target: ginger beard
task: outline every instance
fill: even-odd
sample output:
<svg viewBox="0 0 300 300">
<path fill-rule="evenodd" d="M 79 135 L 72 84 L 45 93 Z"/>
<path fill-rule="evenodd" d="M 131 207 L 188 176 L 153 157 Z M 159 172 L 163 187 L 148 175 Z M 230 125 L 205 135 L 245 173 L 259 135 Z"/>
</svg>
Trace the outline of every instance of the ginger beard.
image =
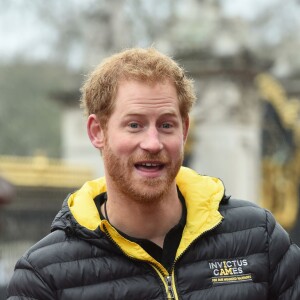
<svg viewBox="0 0 300 300">
<path fill-rule="evenodd" d="M 110 146 L 107 137 L 105 145 L 106 144 L 102 151 L 103 160 L 105 165 L 106 171 L 110 178 L 116 189 L 121 193 L 133 201 L 145 204 L 151 204 L 159 202 L 168 192 L 172 185 L 179 170 L 182 165 L 183 159 L 183 148 L 180 152 L 176 161 L 172 161 L 165 155 L 161 153 L 159 154 L 151 154 L 147 153 L 140 155 L 133 155 L 123 162 L 118 156 L 114 154 Z M 164 162 L 164 171 L 162 176 L 152 178 L 150 177 L 142 177 L 135 174 L 135 162 L 140 161 L 148 161 L 146 160 Z"/>
</svg>

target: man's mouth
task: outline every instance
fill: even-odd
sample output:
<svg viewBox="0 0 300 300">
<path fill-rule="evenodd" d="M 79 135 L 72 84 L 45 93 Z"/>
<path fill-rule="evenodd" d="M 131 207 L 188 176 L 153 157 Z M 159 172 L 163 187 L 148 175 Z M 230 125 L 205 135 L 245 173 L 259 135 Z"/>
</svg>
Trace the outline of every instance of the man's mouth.
<svg viewBox="0 0 300 300">
<path fill-rule="evenodd" d="M 164 168 L 165 164 L 156 162 L 143 162 L 139 163 L 136 163 L 135 166 L 138 170 L 145 171 L 156 171 L 160 170 Z"/>
</svg>

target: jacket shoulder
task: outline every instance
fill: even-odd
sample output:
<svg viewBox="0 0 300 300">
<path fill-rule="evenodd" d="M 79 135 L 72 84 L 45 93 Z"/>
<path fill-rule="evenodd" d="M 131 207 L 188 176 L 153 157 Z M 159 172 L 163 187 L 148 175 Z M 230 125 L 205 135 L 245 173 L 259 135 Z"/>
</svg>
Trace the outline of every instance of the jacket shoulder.
<svg viewBox="0 0 300 300">
<path fill-rule="evenodd" d="M 269 283 L 271 298 L 276 300 L 279 294 L 281 299 L 299 299 L 300 291 L 300 248 L 292 242 L 287 231 L 278 223 L 270 211 L 261 207 L 256 204 L 249 201 L 233 199 L 221 202 L 220 208 L 220 212 L 223 216 L 224 220 L 217 233 L 233 233 L 237 236 L 237 240 L 241 245 L 247 245 L 248 249 L 254 249 L 254 253 L 266 253 L 268 258 Z"/>
<path fill-rule="evenodd" d="M 70 241 L 66 234 L 63 230 L 56 230 L 46 236 L 35 244 L 30 248 L 26 252 L 23 257 L 25 259 L 37 269 L 41 269 L 49 264 L 52 264 L 58 257 L 60 253 L 64 253 L 64 245 L 70 243 Z"/>
<path fill-rule="evenodd" d="M 264 209 L 257 204 L 251 201 L 239 199 L 232 198 L 228 197 L 224 197 L 224 199 L 220 204 L 220 209 L 223 210 L 234 208 L 245 207 L 255 207 L 260 209 Z"/>
<path fill-rule="evenodd" d="M 19 299 L 20 295 L 22 295 L 22 299 L 44 299 L 46 300 L 55 299 L 54 290 L 44 278 L 42 270 L 54 261 L 54 252 L 60 247 L 61 243 L 65 241 L 65 235 L 63 231 L 57 231 L 48 235 L 30 248 L 17 262 L 15 268 L 13 275 L 7 288 L 7 293 L 8 299 Z"/>
<path fill-rule="evenodd" d="M 67 263 L 67 262 L 82 261 L 89 259 L 94 255 L 100 257 L 106 253 L 109 246 L 107 240 L 100 237 L 94 242 L 87 237 L 85 238 L 77 236 L 76 233 L 69 234 L 68 231 L 62 230 L 55 230 L 34 245 L 24 254 L 23 258 L 33 265 L 36 270 L 41 270 L 50 266 L 49 268 L 53 268 L 56 266 L 58 269 Z"/>
<path fill-rule="evenodd" d="M 108 251 L 102 248 L 103 242 L 100 242 L 96 247 L 91 243 L 79 238 L 75 235 L 69 236 L 62 230 L 55 230 L 34 245 L 20 258 L 15 267 L 14 273 L 8 287 L 8 296 L 22 295 L 30 298 L 27 299 L 56 299 L 55 293 L 69 285 L 75 280 L 74 274 L 78 274 L 89 265 L 89 262 L 93 262 L 94 258 L 103 256 Z M 69 274 L 73 274 L 71 279 Z"/>
<path fill-rule="evenodd" d="M 239 231 L 252 229 L 257 228 L 266 229 L 267 223 L 267 210 L 258 206 L 258 205 L 252 202 L 244 200 L 234 199 L 229 199 L 229 200 L 221 202 L 219 209 L 220 212 L 224 218 L 223 225 L 223 229 L 229 232 Z"/>
</svg>

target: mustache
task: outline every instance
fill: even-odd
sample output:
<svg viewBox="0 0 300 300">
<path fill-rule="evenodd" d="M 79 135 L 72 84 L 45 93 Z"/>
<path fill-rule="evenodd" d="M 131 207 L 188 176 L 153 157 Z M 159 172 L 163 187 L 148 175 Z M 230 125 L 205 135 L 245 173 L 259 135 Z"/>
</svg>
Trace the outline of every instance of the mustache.
<svg viewBox="0 0 300 300">
<path fill-rule="evenodd" d="M 145 154 L 136 155 L 130 159 L 130 163 L 131 162 L 135 163 L 133 162 L 150 161 L 157 161 L 165 164 L 169 162 L 170 160 L 168 156 L 164 154 L 160 153 L 159 154 L 143 153 Z"/>
</svg>

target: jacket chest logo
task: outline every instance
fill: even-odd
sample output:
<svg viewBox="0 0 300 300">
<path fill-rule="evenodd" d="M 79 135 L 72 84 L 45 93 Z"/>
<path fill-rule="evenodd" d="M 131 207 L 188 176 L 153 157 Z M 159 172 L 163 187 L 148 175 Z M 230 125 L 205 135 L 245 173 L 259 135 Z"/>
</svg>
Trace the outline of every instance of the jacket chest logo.
<svg viewBox="0 0 300 300">
<path fill-rule="evenodd" d="M 209 268 L 212 273 L 212 284 L 224 284 L 240 282 L 252 281 L 252 274 L 246 272 L 248 268 L 249 264 L 248 259 L 232 259 L 230 260 L 223 260 L 213 261 L 209 262 Z"/>
</svg>

